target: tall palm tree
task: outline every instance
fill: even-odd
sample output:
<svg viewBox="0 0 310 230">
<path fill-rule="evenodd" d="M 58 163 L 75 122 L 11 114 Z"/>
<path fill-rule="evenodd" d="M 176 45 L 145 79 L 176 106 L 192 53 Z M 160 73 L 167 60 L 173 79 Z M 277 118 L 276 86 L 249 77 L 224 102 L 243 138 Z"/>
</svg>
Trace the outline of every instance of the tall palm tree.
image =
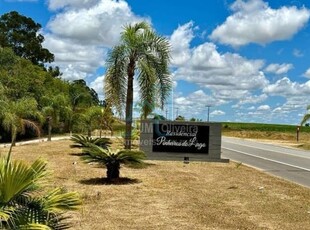
<svg viewBox="0 0 310 230">
<path fill-rule="evenodd" d="M 307 108 L 307 112 L 304 116 L 301 122 L 301 125 L 304 125 L 310 118 L 310 105 L 308 105 Z"/>
<path fill-rule="evenodd" d="M 140 98 L 144 115 L 147 116 L 158 105 L 163 108 L 165 102 L 170 93 L 172 82 L 170 75 L 168 66 L 169 62 L 169 51 L 170 47 L 167 39 L 156 34 L 146 22 L 141 22 L 133 25 L 126 25 L 121 35 L 121 39 L 120 44 L 114 47 L 108 56 L 107 63 L 107 71 L 105 79 L 105 93 L 107 100 L 117 107 L 120 113 L 125 106 L 126 123 L 125 146 L 126 149 L 131 149 L 132 112 L 133 108 L 133 82 L 135 74 L 139 85 L 140 92 Z"/>
<path fill-rule="evenodd" d="M 46 193 L 42 193 L 41 187 L 46 181 L 47 171 L 46 164 L 47 163 L 39 159 L 29 165 L 22 161 L 11 161 L 9 157 L 6 159 L 3 157 L 0 158 L 0 229 L 27 229 L 31 230 L 62 229 L 66 229 L 69 227 L 67 219 L 69 217 L 64 216 L 64 212 L 68 210 L 75 210 L 81 205 L 81 201 L 77 193 L 73 192 L 64 192 L 61 188 L 56 188 Z"/>
</svg>

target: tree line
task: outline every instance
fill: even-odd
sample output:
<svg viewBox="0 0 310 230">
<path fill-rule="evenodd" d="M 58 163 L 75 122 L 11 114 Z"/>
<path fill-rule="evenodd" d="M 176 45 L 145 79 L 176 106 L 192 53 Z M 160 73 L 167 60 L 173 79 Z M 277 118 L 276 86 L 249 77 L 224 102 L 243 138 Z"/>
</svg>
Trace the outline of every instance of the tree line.
<svg viewBox="0 0 310 230">
<path fill-rule="evenodd" d="M 0 45 L 1 49 L 0 56 L 0 102 L 4 109 L 0 113 L 0 129 L 4 140 L 9 132 L 13 143 L 18 133 L 24 133 L 26 127 L 31 127 L 38 132 L 37 123 L 42 124 L 43 130 L 49 134 L 49 140 L 52 129 L 62 132 L 81 131 L 86 129 L 90 136 L 94 124 L 111 129 L 112 115 L 112 107 L 117 112 L 126 116 L 125 140 L 125 149 L 131 149 L 133 99 L 133 83 L 135 77 L 138 83 L 142 118 L 147 118 L 156 107 L 163 108 L 172 88 L 172 81 L 169 69 L 170 55 L 170 45 L 167 39 L 157 34 L 148 23 L 144 22 L 124 26 L 124 30 L 121 34 L 120 43 L 109 52 L 106 63 L 106 75 L 103 88 L 106 96 L 105 106 L 104 113 L 99 101 L 97 93 L 86 85 L 84 80 L 69 82 L 60 79 L 61 74 L 58 67 L 52 67 L 46 68 L 45 64 L 54 61 L 54 55 L 41 46 L 45 38 L 39 32 L 41 25 L 35 22 L 30 18 L 23 16 L 13 11 L 0 17 Z"/>
<path fill-rule="evenodd" d="M 30 18 L 21 15 L 14 11 L 0 16 L 0 130 L 0 142 L 15 141 L 15 138 L 26 137 L 30 137 L 39 134 L 47 134 L 50 140 L 52 131 L 57 133 L 78 132 L 90 132 L 94 127 L 111 128 L 107 122 L 111 120 L 112 113 L 105 103 L 99 101 L 98 96 L 94 89 L 88 87 L 84 80 L 67 81 L 60 78 L 61 74 L 58 67 L 52 67 L 46 68 L 44 64 L 54 61 L 54 55 L 41 46 L 45 38 L 37 32 L 42 27 Z"/>
</svg>

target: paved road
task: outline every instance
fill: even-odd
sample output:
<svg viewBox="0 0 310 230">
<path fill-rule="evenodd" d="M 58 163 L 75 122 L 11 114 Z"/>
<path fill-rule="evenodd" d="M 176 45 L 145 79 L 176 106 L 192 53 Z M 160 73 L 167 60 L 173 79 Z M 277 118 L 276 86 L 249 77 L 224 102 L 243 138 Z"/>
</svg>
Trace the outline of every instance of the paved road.
<svg viewBox="0 0 310 230">
<path fill-rule="evenodd" d="M 222 137 L 222 158 L 228 158 L 235 161 L 240 162 L 260 169 L 269 173 L 297 183 L 310 188 L 310 151 L 305 151 L 282 147 L 270 144 L 261 143 L 242 139 L 226 137 Z"/>
</svg>

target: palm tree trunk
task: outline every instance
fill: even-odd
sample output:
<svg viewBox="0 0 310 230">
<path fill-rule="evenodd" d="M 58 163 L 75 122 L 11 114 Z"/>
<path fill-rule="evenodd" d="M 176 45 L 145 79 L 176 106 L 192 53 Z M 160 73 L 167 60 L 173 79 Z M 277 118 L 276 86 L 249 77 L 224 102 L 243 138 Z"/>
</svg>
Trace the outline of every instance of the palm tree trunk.
<svg viewBox="0 0 310 230">
<path fill-rule="evenodd" d="M 12 131 L 11 136 L 11 146 L 16 146 L 16 140 L 17 132 L 17 128 L 16 127 L 12 127 L 12 129 L 11 133 Z"/>
<path fill-rule="evenodd" d="M 11 159 L 11 155 L 13 146 L 17 145 L 16 144 L 16 138 L 17 132 L 16 127 L 12 127 L 12 136 L 11 143 L 8 154 L 7 159 L 7 163 L 9 163 Z"/>
<path fill-rule="evenodd" d="M 88 122 L 87 123 L 87 136 L 90 137 L 92 136 L 92 122 L 90 121 Z"/>
<path fill-rule="evenodd" d="M 131 66 L 129 63 L 128 72 L 128 84 L 127 89 L 126 108 L 126 121 L 125 140 L 125 149 L 131 149 L 131 142 L 132 124 L 132 118 L 133 100 L 133 84 L 134 70 L 134 66 Z"/>
<path fill-rule="evenodd" d="M 47 118 L 48 124 L 48 139 L 46 140 L 51 141 L 51 137 L 52 127 L 52 118 L 50 117 Z"/>
<path fill-rule="evenodd" d="M 110 181 L 114 179 L 118 179 L 119 177 L 120 172 L 119 171 L 120 167 L 120 163 L 119 162 L 115 162 L 113 163 L 109 163 L 106 165 L 107 169 L 107 179 Z"/>
</svg>

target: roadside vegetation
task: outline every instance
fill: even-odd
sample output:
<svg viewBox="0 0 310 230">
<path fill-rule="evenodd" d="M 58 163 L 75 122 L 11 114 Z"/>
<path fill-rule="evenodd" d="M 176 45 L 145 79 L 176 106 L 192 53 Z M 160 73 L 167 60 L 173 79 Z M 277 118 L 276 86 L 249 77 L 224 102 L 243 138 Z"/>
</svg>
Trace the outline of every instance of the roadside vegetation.
<svg viewBox="0 0 310 230">
<path fill-rule="evenodd" d="M 222 135 L 227 136 L 243 138 L 254 139 L 259 139 L 260 141 L 264 141 L 271 142 L 285 146 L 300 148 L 306 150 L 310 150 L 310 126 L 300 126 L 298 131 L 297 126 L 289 125 L 270 124 L 248 123 L 244 123 L 222 122 Z"/>
<path fill-rule="evenodd" d="M 0 142 L 11 142 L 10 148 L 0 148 L 0 229 L 67 229 L 71 223 L 71 229 L 170 229 L 172 226 L 177 229 L 202 229 L 206 228 L 235 229 L 293 229 L 305 229 L 309 226 L 310 202 L 310 194 L 308 189 L 268 175 L 240 164 L 191 163 L 186 166 L 181 162 L 144 161 L 145 156 L 131 140 L 139 140 L 139 129 L 133 126 L 133 82 L 136 72 L 140 90 L 140 108 L 141 118 L 147 118 L 157 106 L 162 108 L 170 92 L 172 85 L 168 66 L 169 62 L 169 44 L 165 37 L 158 36 L 146 22 L 125 26 L 121 38 L 121 42 L 109 53 L 107 61 L 107 71 L 104 84 L 106 99 L 100 101 L 95 90 L 87 86 L 85 80 L 66 81 L 61 79 L 61 72 L 57 66 L 49 66 L 55 56 L 41 46 L 45 38 L 39 34 L 41 25 L 14 11 L 0 16 Z M 292 141 L 296 132 L 296 127 L 288 126 L 257 124 L 223 123 L 223 134 L 245 138 L 254 138 Z M 310 127 L 301 127 L 297 143 L 303 147 L 309 145 Z M 44 135 L 48 141 L 24 146 L 15 146 L 15 142 Z M 71 140 L 50 142 L 53 135 L 59 135 L 73 133 Z M 48 169 L 54 172 L 52 179 L 42 187 L 40 181 L 45 179 Z M 73 213 L 82 203 L 78 194 L 82 197 L 83 203 L 82 211 Z M 116 115 L 123 116 L 125 111 L 125 120 L 117 119 Z M 183 116 L 178 116 L 177 120 L 185 120 Z M 119 137 L 107 139 L 115 134 Z"/>
<path fill-rule="evenodd" d="M 72 230 L 111 229 L 169 229 L 173 228 L 180 229 L 275 229 L 287 230 L 294 229 L 306 230 L 310 225 L 310 190 L 303 187 L 269 175 L 263 172 L 232 162 L 228 164 L 201 162 L 191 162 L 187 165 L 182 162 L 154 161 L 147 161 L 145 167 L 141 168 L 130 167 L 125 165 L 121 166 L 119 183 L 105 183 L 104 168 L 97 164 L 85 164 L 80 157 L 82 149 L 70 148 L 72 141 L 68 140 L 53 142 L 45 142 L 15 147 L 12 153 L 16 159 L 22 159 L 29 162 L 33 161 L 39 156 L 47 160 L 47 168 L 54 172 L 50 186 L 63 186 L 69 191 L 77 191 L 83 199 L 83 206 L 80 211 L 71 213 Z M 117 143 L 111 143 L 115 148 L 120 147 Z M 1 153 L 4 148 L 0 148 Z"/>
</svg>

